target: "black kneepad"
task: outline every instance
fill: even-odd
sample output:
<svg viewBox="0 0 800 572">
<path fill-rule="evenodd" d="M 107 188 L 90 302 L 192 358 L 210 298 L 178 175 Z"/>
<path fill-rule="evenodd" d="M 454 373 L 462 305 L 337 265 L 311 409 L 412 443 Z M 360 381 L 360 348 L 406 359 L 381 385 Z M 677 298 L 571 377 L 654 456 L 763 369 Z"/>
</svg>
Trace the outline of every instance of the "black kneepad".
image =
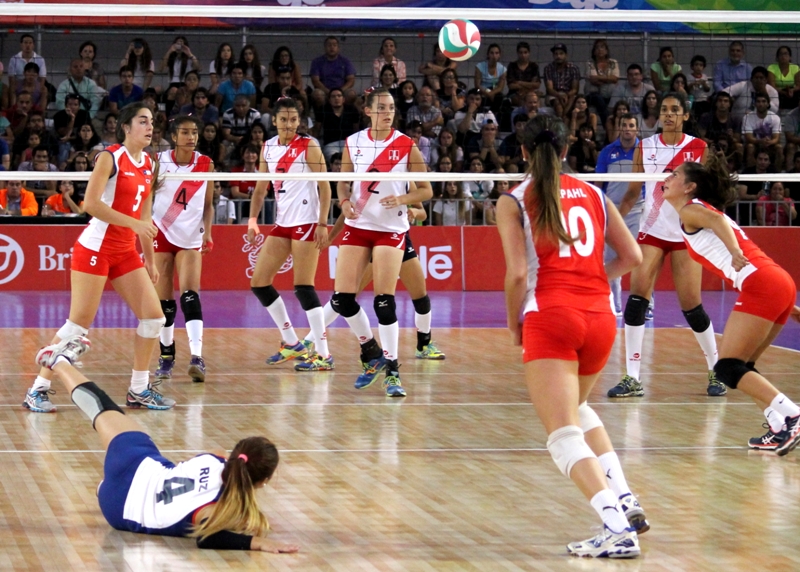
<svg viewBox="0 0 800 572">
<path fill-rule="evenodd" d="M 698 306 L 688 311 L 682 311 L 691 329 L 695 332 L 700 333 L 706 331 L 712 322 L 701 304 Z"/>
<path fill-rule="evenodd" d="M 748 369 L 756 373 L 761 373 L 756 369 L 755 364 L 755 362 L 753 361 L 749 362 L 746 362 L 746 365 Z"/>
<path fill-rule="evenodd" d="M 267 286 L 259 287 L 251 287 L 251 290 L 264 307 L 268 307 L 274 303 L 280 296 L 276 289 L 271 285 Z"/>
<path fill-rule="evenodd" d="M 626 325 L 637 326 L 641 326 L 645 324 L 645 315 L 649 304 L 649 300 L 640 296 L 630 295 L 627 301 L 624 312 L 624 321 Z"/>
<path fill-rule="evenodd" d="M 736 389 L 742 377 L 751 371 L 743 360 L 732 358 L 724 358 L 717 361 L 713 369 L 716 375 L 717 379 L 732 389 Z"/>
<path fill-rule="evenodd" d="M 182 294 L 180 298 L 182 312 L 184 315 L 185 321 L 188 322 L 195 320 L 203 320 L 202 311 L 198 293 L 192 290 L 188 290 Z"/>
<path fill-rule="evenodd" d="M 374 308 L 379 324 L 384 326 L 393 324 L 397 322 L 395 297 L 392 295 L 384 295 L 375 296 L 374 303 Z"/>
<path fill-rule="evenodd" d="M 316 292 L 314 286 L 304 285 L 296 285 L 294 289 L 295 295 L 304 311 L 308 311 L 321 306 L 320 301 Z"/>
<path fill-rule="evenodd" d="M 334 293 L 331 299 L 331 305 L 334 310 L 343 317 L 348 318 L 355 316 L 362 309 L 356 300 L 356 293 L 348 293 L 334 292 Z"/>
<path fill-rule="evenodd" d="M 177 304 L 175 300 L 160 300 L 161 307 L 164 314 L 166 320 L 165 327 L 169 327 L 174 325 L 175 317 L 177 310 Z"/>
<path fill-rule="evenodd" d="M 431 307 L 430 298 L 426 295 L 423 297 L 412 301 L 417 314 L 423 315 L 427 314 L 431 312 Z"/>
</svg>

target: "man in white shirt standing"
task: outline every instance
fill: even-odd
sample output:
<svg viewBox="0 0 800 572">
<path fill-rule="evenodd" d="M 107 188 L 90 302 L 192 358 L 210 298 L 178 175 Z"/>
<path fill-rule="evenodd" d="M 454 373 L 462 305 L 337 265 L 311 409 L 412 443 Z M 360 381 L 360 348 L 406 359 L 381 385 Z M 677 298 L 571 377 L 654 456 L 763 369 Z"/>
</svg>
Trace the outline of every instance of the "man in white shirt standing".
<svg viewBox="0 0 800 572">
<path fill-rule="evenodd" d="M 781 121 L 777 114 L 770 110 L 770 99 L 766 92 L 757 92 L 755 96 L 755 111 L 748 113 L 743 120 L 742 133 L 745 145 L 747 166 L 754 166 L 759 152 L 767 151 L 774 159 L 773 163 L 779 171 L 783 162 L 783 155 L 780 143 Z"/>
</svg>

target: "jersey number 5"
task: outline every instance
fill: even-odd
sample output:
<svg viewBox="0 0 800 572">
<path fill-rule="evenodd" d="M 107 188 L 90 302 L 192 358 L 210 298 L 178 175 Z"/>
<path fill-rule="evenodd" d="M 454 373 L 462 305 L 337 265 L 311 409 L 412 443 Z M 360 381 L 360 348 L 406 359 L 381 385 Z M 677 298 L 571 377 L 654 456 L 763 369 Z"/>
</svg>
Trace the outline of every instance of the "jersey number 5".
<svg viewBox="0 0 800 572">
<path fill-rule="evenodd" d="M 164 502 L 165 505 L 171 503 L 175 497 L 185 494 L 194 490 L 195 486 L 195 482 L 194 479 L 182 477 L 174 477 L 164 481 L 164 489 L 156 495 L 157 502 Z"/>
<path fill-rule="evenodd" d="M 580 257 L 587 257 L 591 255 L 594 248 L 594 234 L 595 230 L 592 221 L 591 216 L 585 208 L 580 206 L 574 206 L 568 212 L 566 218 L 562 210 L 561 218 L 563 225 L 568 235 L 578 240 L 572 244 L 561 243 L 559 249 L 559 257 L 564 258 L 568 258 L 572 256 L 572 247 Z"/>
<path fill-rule="evenodd" d="M 142 196 L 145 190 L 145 185 L 137 185 L 137 192 L 134 204 L 132 208 L 132 212 L 136 212 L 141 204 Z"/>
</svg>

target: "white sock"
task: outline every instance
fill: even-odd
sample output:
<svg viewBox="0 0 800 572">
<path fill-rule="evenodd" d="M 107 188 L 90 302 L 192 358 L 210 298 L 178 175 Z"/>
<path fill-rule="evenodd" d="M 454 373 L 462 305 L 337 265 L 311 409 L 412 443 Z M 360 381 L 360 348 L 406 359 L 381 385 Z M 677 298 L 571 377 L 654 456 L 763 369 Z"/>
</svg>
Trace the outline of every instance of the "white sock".
<svg viewBox="0 0 800 572">
<path fill-rule="evenodd" d="M 192 356 L 202 356 L 203 320 L 193 320 L 186 323 L 186 328 L 189 340 L 190 352 Z"/>
<path fill-rule="evenodd" d="M 326 358 L 330 356 L 327 341 L 326 330 L 324 320 L 324 311 L 322 307 L 316 307 L 306 312 L 310 327 L 314 337 L 315 343 L 315 350 L 321 357 Z"/>
<path fill-rule="evenodd" d="M 325 329 L 327 329 L 340 315 L 334 310 L 330 301 L 328 301 L 323 308 L 324 320 Z M 308 342 L 315 342 L 315 336 L 312 329 L 306 336 L 304 340 Z"/>
<path fill-rule="evenodd" d="M 631 492 L 626 480 L 617 454 L 613 450 L 598 457 L 598 459 L 607 478 L 607 482 L 618 498 Z"/>
<path fill-rule="evenodd" d="M 279 328 L 284 343 L 291 346 L 295 346 L 299 341 L 286 311 L 285 305 L 281 297 L 278 297 L 267 309 L 277 327 Z"/>
<path fill-rule="evenodd" d="M 130 389 L 133 393 L 140 394 L 148 389 L 149 383 L 149 371 L 140 371 L 132 370 L 132 374 L 131 378 Z"/>
<path fill-rule="evenodd" d="M 399 325 L 397 321 L 392 324 L 388 325 L 379 325 L 379 333 L 381 345 L 384 351 L 385 358 L 390 361 L 398 359 L 399 335 Z"/>
<path fill-rule="evenodd" d="M 772 432 L 777 434 L 783 430 L 785 426 L 785 417 L 782 417 L 776 410 L 771 407 L 767 407 L 764 411 L 765 417 Z"/>
<path fill-rule="evenodd" d="M 645 330 L 645 325 L 635 326 L 626 324 L 624 329 L 625 335 L 626 367 L 626 374 L 638 380 L 639 381 L 641 361 L 641 355 Z"/>
<path fill-rule="evenodd" d="M 420 314 L 415 312 L 415 323 L 416 329 L 420 332 L 424 334 L 429 334 L 431 330 L 432 313 L 430 311 L 426 314 Z"/>
<path fill-rule="evenodd" d="M 363 308 L 360 308 L 358 313 L 356 315 L 346 319 L 351 329 L 358 339 L 360 344 L 362 344 L 368 341 L 374 337 L 371 330 L 368 317 Z"/>
<path fill-rule="evenodd" d="M 51 385 L 51 380 L 50 380 L 39 375 L 38 374 L 31 389 L 33 391 L 46 391 L 50 389 Z"/>
<path fill-rule="evenodd" d="M 595 494 L 590 502 L 607 527 L 614 533 L 621 533 L 630 526 L 614 493 L 611 489 L 604 489 Z"/>
<path fill-rule="evenodd" d="M 781 417 L 795 417 L 800 415 L 800 408 L 783 394 L 781 393 L 773 399 L 770 405 Z"/>
<path fill-rule="evenodd" d="M 714 334 L 713 323 L 710 323 L 707 329 L 703 332 L 693 332 L 705 356 L 707 363 L 707 370 L 712 370 L 718 360 L 718 356 L 715 336 Z"/>
<path fill-rule="evenodd" d="M 167 326 L 162 327 L 160 334 L 160 343 L 165 346 L 170 346 L 174 341 L 174 322 L 173 325 L 167 327 Z"/>
</svg>

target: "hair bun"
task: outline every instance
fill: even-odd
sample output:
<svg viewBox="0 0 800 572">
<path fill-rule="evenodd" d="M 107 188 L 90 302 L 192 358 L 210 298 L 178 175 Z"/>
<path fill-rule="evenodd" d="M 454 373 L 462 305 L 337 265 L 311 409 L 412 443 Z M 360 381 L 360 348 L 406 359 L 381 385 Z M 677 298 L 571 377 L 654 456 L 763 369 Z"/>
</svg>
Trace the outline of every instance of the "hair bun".
<svg viewBox="0 0 800 572">
<path fill-rule="evenodd" d="M 540 132 L 534 139 L 533 144 L 534 148 L 542 143 L 548 143 L 557 147 L 558 139 L 555 133 L 549 129 L 545 129 Z"/>
</svg>

